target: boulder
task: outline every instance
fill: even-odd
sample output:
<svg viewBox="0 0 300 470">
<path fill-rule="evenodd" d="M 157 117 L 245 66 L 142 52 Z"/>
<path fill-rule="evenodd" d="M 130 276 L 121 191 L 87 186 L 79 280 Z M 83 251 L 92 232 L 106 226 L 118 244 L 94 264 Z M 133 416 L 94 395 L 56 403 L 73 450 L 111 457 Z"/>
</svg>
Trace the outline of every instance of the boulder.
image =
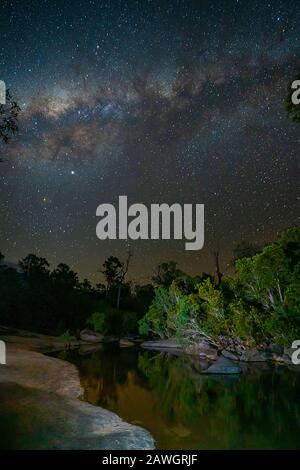
<svg viewBox="0 0 300 470">
<path fill-rule="evenodd" d="M 140 427 L 129 424 L 125 422 L 115 414 L 98 406 L 94 406 L 78 399 L 83 392 L 80 382 L 78 372 L 74 365 L 36 352 L 14 349 L 9 344 L 8 353 L 8 366 L 0 366 L 0 400 L 1 432 L 0 449 L 13 450 L 107 450 L 146 450 L 154 448 L 154 441 L 149 432 Z"/>
<path fill-rule="evenodd" d="M 121 338 L 123 339 L 120 339 L 120 347 L 123 348 L 127 347 L 131 347 L 135 346 L 135 343 L 125 338 Z"/>
<path fill-rule="evenodd" d="M 212 374 L 221 375 L 233 375 L 240 374 L 242 371 L 240 367 L 235 364 L 230 360 L 224 357 L 220 357 L 216 362 L 209 367 L 206 371 L 202 372 L 202 374 L 208 375 Z"/>
<path fill-rule="evenodd" d="M 81 340 L 86 341 L 84 342 L 89 342 L 93 343 L 102 342 L 104 338 L 104 335 L 101 334 L 88 329 L 85 329 L 80 332 L 80 336 Z"/>
<path fill-rule="evenodd" d="M 288 354 L 276 355 L 278 354 L 273 354 L 273 360 L 276 362 L 283 364 L 292 364 L 291 358 Z"/>
<path fill-rule="evenodd" d="M 282 356 L 284 352 L 284 347 L 275 343 L 274 344 L 270 344 L 267 349 L 272 353 L 278 356 Z"/>
<path fill-rule="evenodd" d="M 285 347 L 283 349 L 282 347 L 282 352 L 279 354 L 273 354 L 273 359 L 276 363 L 277 362 L 290 365 L 292 364 L 292 355 L 295 350 L 291 348 Z"/>
<path fill-rule="evenodd" d="M 198 343 L 188 346 L 185 351 L 187 354 L 196 355 L 200 356 L 201 357 L 213 360 L 216 360 L 218 356 L 218 350 L 216 346 L 215 346 L 207 340 L 205 339 L 204 339 Z"/>
<path fill-rule="evenodd" d="M 222 346 L 221 349 L 229 351 L 239 356 L 241 354 L 246 350 L 246 347 L 244 343 L 240 338 L 233 336 L 227 336 L 219 335 L 217 339 L 219 344 Z"/>
<path fill-rule="evenodd" d="M 239 359 L 238 355 L 233 353 L 234 352 L 229 351 L 224 349 L 224 351 L 223 349 L 221 353 L 222 355 L 222 356 L 226 358 L 234 361 L 238 361 Z"/>
<path fill-rule="evenodd" d="M 295 351 L 295 349 L 287 347 L 284 347 L 283 355 L 288 357 L 290 360 L 291 362 L 292 355 Z"/>
<path fill-rule="evenodd" d="M 273 359 L 273 355 L 270 351 L 266 350 L 259 350 L 255 348 L 251 349 L 249 349 L 243 352 L 240 358 L 240 361 L 247 362 L 264 362 L 269 361 Z"/>
</svg>

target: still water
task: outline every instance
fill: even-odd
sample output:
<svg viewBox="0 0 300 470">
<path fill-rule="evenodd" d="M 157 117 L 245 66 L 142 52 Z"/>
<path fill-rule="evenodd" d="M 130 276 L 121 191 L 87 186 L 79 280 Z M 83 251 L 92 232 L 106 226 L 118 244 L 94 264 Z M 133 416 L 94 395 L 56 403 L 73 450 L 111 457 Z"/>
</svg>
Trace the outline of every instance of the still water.
<svg viewBox="0 0 300 470">
<path fill-rule="evenodd" d="M 84 399 L 95 405 L 101 406 L 114 412 L 128 422 L 139 425 L 149 430 L 156 441 L 156 448 L 161 449 L 300 449 L 300 372 L 292 371 L 285 367 L 271 367 L 265 364 L 246 366 L 244 372 L 241 376 L 228 377 L 200 375 L 201 368 L 205 365 L 195 358 L 131 348 L 124 349 L 112 348 L 87 354 L 79 351 L 62 352 L 58 356 L 77 365 L 85 392 Z"/>
</svg>

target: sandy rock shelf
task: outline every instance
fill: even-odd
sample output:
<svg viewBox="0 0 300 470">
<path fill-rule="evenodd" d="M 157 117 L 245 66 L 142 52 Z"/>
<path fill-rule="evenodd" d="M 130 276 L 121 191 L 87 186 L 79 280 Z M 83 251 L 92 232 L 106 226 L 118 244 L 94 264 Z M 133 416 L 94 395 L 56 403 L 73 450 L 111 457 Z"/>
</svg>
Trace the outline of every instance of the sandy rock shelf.
<svg viewBox="0 0 300 470">
<path fill-rule="evenodd" d="M 46 356 L 38 352 L 24 349 L 24 342 L 20 347 L 15 343 L 7 345 L 7 365 L 0 365 L 0 417 L 1 439 L 0 448 L 5 449 L 92 449 L 96 450 L 105 449 L 113 450 L 118 449 L 154 449 L 154 441 L 150 433 L 142 428 L 126 423 L 115 414 L 102 408 L 91 405 L 79 399 L 83 392 L 76 367 L 69 363 L 56 358 Z"/>
</svg>

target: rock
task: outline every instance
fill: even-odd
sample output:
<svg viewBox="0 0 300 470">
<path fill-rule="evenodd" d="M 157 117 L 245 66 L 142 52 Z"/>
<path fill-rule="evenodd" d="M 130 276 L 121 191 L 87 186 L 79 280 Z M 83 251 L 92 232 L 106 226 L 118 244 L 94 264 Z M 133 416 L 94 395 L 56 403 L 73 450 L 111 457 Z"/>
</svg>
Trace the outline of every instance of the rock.
<svg viewBox="0 0 300 470">
<path fill-rule="evenodd" d="M 224 349 L 225 350 L 222 350 L 221 354 L 226 358 L 234 361 L 238 361 L 239 359 L 238 355 L 233 353 L 229 351 Z"/>
<path fill-rule="evenodd" d="M 131 347 L 135 346 L 135 343 L 127 339 L 123 338 L 121 339 L 120 340 L 120 347 L 123 348 L 127 347 Z"/>
<path fill-rule="evenodd" d="M 141 347 L 148 349 L 182 349 L 182 346 L 176 341 L 170 338 L 171 339 L 162 340 L 146 341 L 141 344 Z"/>
<path fill-rule="evenodd" d="M 69 363 L 53 357 L 48 357 L 36 352 L 15 349 L 8 345 L 7 365 L 0 365 L 0 406 L 1 426 L 5 426 L 5 433 L 1 427 L 0 449 L 50 449 L 107 450 L 137 450 L 142 449 L 149 450 L 154 448 L 154 441 L 150 433 L 142 428 L 126 423 L 115 414 L 100 407 L 89 404 L 78 399 L 83 392 L 76 367 Z M 3 423 L 10 423 L 7 427 Z"/>
<path fill-rule="evenodd" d="M 291 363 L 292 354 L 295 352 L 295 349 L 286 347 L 284 347 L 283 355 L 287 356 L 290 360 Z"/>
<path fill-rule="evenodd" d="M 282 356 L 284 352 L 284 347 L 275 343 L 274 344 L 270 344 L 267 349 L 269 351 L 274 354 L 278 356 Z"/>
<path fill-rule="evenodd" d="M 290 358 L 288 354 L 279 355 L 273 354 L 273 360 L 276 362 L 284 364 L 292 364 L 291 358 Z"/>
<path fill-rule="evenodd" d="M 255 348 L 251 349 L 249 349 L 243 352 L 241 356 L 240 357 L 240 361 L 247 362 L 264 362 L 269 361 L 273 359 L 273 355 L 270 351 L 266 350 L 259 350 Z"/>
<path fill-rule="evenodd" d="M 85 329 L 80 332 L 80 338 L 84 341 L 93 343 L 98 342 L 102 342 L 104 338 L 104 335 L 101 334 L 88 329 Z"/>
<path fill-rule="evenodd" d="M 0 386 L 0 415 L 4 423 L 10 423 L 1 434 L 0 449 L 43 450 L 147 450 L 154 449 L 154 441 L 149 432 L 140 427 L 128 424 L 122 420 L 115 414 L 111 412 L 76 399 L 35 389 L 28 388 L 12 383 L 7 383 Z"/>
<path fill-rule="evenodd" d="M 11 345 L 16 347 L 19 349 L 38 351 L 48 353 L 54 351 L 65 349 L 65 345 L 63 341 L 58 337 L 48 336 L 40 334 L 36 334 L 34 335 L 28 332 L 22 331 L 20 329 L 18 335 L 2 335 L 1 333 L 0 339 Z M 70 347 L 75 347 L 80 345 L 80 341 L 76 340 L 70 342 Z"/>
<path fill-rule="evenodd" d="M 223 375 L 240 374 L 242 371 L 240 367 L 235 364 L 230 360 L 224 357 L 220 357 L 216 362 L 209 367 L 206 371 L 202 372 L 202 374 L 212 374 Z"/>
<path fill-rule="evenodd" d="M 7 366 L 0 366 L 0 387 L 3 383 L 12 382 L 18 385 L 55 393 L 61 395 L 65 395 L 69 397 L 76 398 L 83 394 L 83 389 L 80 383 L 77 369 L 74 365 L 56 358 L 44 355 L 34 351 L 29 351 L 18 349 L 8 344 L 7 347 Z"/>
<path fill-rule="evenodd" d="M 134 334 L 128 334 L 125 339 L 126 339 L 134 343 L 134 344 L 138 344 L 139 345 L 145 341 L 139 336 Z"/>
<path fill-rule="evenodd" d="M 218 351 L 217 347 L 211 344 L 208 340 L 204 339 L 198 343 L 188 346 L 185 351 L 187 354 L 196 355 L 213 360 L 216 360 L 218 356 Z"/>
<path fill-rule="evenodd" d="M 221 350 L 225 350 L 237 356 L 237 360 L 239 360 L 239 356 L 246 350 L 245 344 L 239 337 L 233 336 L 226 336 L 220 335 L 216 338 Z"/>
</svg>

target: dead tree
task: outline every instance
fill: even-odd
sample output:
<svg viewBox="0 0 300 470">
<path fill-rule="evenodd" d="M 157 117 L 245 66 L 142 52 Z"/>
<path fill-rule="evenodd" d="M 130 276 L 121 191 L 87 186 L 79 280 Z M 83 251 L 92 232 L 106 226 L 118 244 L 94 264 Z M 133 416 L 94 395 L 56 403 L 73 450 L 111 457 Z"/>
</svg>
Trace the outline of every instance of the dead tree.
<svg viewBox="0 0 300 470">
<path fill-rule="evenodd" d="M 126 277 L 129 267 L 130 261 L 133 255 L 132 254 L 131 250 L 129 249 L 127 254 L 127 258 L 125 263 L 123 265 L 120 272 L 118 287 L 117 292 L 117 310 L 119 313 L 120 305 L 121 293 L 122 287 Z"/>
<path fill-rule="evenodd" d="M 215 270 L 216 285 L 218 286 L 220 285 L 222 280 L 223 274 L 220 269 L 220 264 L 219 260 L 220 256 L 220 251 L 219 246 L 213 253 L 214 258 Z"/>
</svg>

